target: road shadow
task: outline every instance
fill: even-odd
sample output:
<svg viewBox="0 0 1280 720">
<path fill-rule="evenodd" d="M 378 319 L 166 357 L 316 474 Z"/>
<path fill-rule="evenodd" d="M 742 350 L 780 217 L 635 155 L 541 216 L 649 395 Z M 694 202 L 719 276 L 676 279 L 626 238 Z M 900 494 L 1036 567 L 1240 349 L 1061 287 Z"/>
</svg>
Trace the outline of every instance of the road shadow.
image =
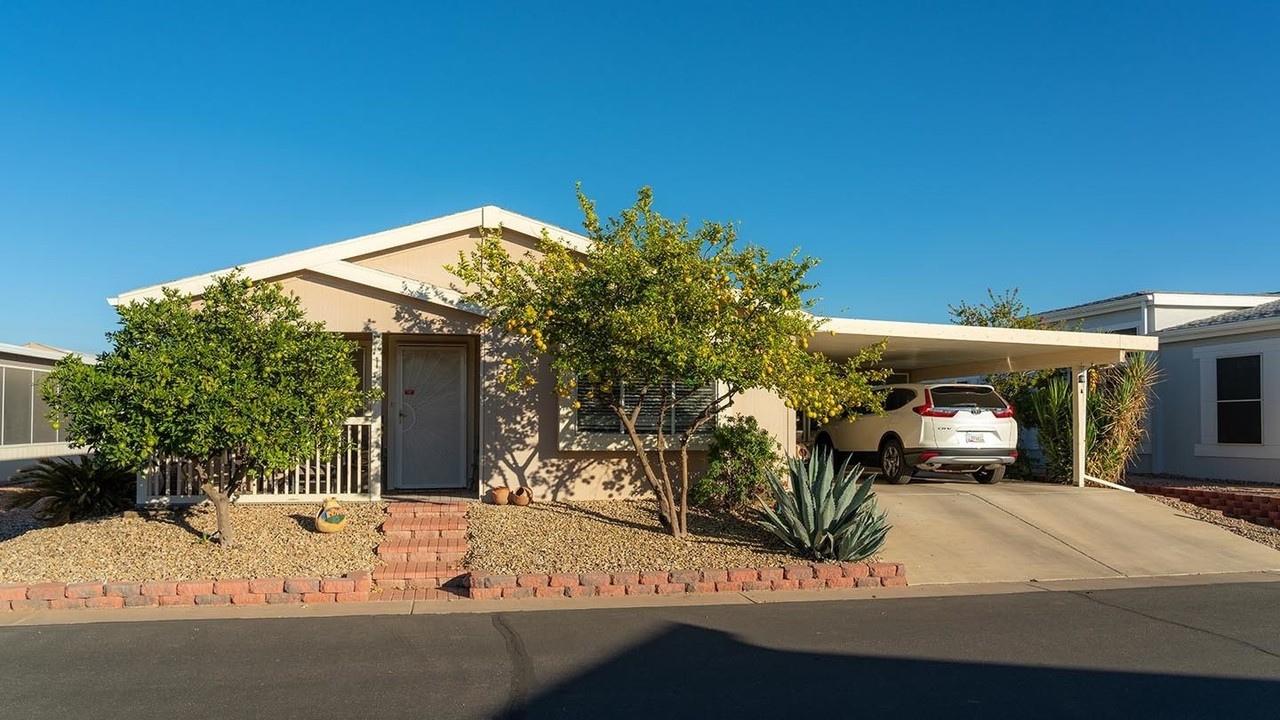
<svg viewBox="0 0 1280 720">
<path fill-rule="evenodd" d="M 529 691 L 538 668 L 518 663 L 512 678 L 511 702 L 497 717 L 507 720 L 558 717 L 607 718 L 805 717 L 994 718 L 1273 718 L 1280 703 L 1280 682 L 1239 679 L 863 656 L 776 650 L 749 645 L 724 632 L 679 624 L 564 682 L 539 692 Z"/>
</svg>

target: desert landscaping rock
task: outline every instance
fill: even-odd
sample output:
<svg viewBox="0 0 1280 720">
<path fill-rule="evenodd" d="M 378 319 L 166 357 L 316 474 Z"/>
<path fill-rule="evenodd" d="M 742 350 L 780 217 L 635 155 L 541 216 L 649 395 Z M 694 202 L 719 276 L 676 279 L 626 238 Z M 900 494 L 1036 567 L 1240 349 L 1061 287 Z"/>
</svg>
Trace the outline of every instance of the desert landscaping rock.
<svg viewBox="0 0 1280 720">
<path fill-rule="evenodd" d="M 312 531 L 312 520 L 320 505 L 236 505 L 231 509 L 238 547 L 228 549 L 203 539 L 217 529 L 212 506 L 202 505 L 187 509 L 145 512 L 138 517 L 115 516 L 50 528 L 31 529 L 4 540 L 9 526 L 28 521 L 9 519 L 10 512 L 0 512 L 0 582 L 17 583 L 99 581 L 127 581 L 287 577 L 337 577 L 349 572 L 373 569 L 378 563 L 373 551 L 381 537 L 377 529 L 384 517 L 385 503 L 352 503 L 344 505 L 350 519 L 343 533 L 322 534 Z"/>
<path fill-rule="evenodd" d="M 781 566 L 802 561 L 768 532 L 746 520 L 734 518 L 721 513 L 705 513 L 691 509 L 689 521 L 692 537 L 686 540 L 675 540 L 656 520 L 656 504 L 651 501 L 594 501 L 570 503 L 535 503 L 526 507 L 498 506 L 478 504 L 468 511 L 468 553 L 464 562 L 467 568 L 495 574 L 607 572 Z"/>
</svg>

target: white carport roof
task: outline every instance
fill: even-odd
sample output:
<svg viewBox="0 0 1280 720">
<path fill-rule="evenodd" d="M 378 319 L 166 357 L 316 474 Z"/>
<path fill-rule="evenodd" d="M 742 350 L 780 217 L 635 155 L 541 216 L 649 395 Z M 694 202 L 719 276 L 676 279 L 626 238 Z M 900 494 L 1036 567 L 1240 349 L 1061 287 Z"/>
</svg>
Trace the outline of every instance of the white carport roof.
<svg viewBox="0 0 1280 720">
<path fill-rule="evenodd" d="M 883 321 L 846 318 L 826 318 L 821 331 L 810 342 L 810 349 L 834 358 L 845 359 L 856 355 L 860 349 L 884 340 L 888 341 L 879 366 L 908 374 L 912 381 L 936 380 L 1004 372 L 1122 363 L 1127 352 L 1157 351 L 1158 339 L 1154 337 L 1099 333 L 976 327 L 956 325 Z"/>
</svg>

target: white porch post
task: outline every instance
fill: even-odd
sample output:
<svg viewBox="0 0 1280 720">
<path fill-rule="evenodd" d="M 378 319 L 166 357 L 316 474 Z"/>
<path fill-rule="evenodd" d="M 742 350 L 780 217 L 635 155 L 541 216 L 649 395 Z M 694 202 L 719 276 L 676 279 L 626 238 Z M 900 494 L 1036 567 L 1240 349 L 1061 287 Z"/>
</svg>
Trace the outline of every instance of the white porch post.
<svg viewBox="0 0 1280 720">
<path fill-rule="evenodd" d="M 1088 389 L 1087 368 L 1083 366 L 1075 366 L 1071 368 L 1073 389 L 1072 402 L 1072 482 L 1079 487 L 1085 487 L 1085 466 L 1087 447 L 1087 397 Z"/>
<path fill-rule="evenodd" d="M 380 501 L 384 483 L 382 456 L 383 438 L 383 401 L 379 400 L 373 404 L 370 431 L 369 486 L 371 498 L 375 501 Z M 373 332 L 371 341 L 370 382 L 371 387 L 385 390 L 383 379 L 383 337 L 381 332 Z"/>
</svg>

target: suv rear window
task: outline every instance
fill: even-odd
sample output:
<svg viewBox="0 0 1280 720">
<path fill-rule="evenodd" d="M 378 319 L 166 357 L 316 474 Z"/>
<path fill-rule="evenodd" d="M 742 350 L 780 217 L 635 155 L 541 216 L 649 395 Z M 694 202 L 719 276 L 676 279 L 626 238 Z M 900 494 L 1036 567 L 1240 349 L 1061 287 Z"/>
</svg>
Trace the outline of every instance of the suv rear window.
<svg viewBox="0 0 1280 720">
<path fill-rule="evenodd" d="M 1003 410 L 1008 406 L 993 388 L 977 386 L 954 386 L 938 386 L 929 388 L 933 406 L 939 408 L 957 409 L 974 408 L 997 410 Z"/>
</svg>

